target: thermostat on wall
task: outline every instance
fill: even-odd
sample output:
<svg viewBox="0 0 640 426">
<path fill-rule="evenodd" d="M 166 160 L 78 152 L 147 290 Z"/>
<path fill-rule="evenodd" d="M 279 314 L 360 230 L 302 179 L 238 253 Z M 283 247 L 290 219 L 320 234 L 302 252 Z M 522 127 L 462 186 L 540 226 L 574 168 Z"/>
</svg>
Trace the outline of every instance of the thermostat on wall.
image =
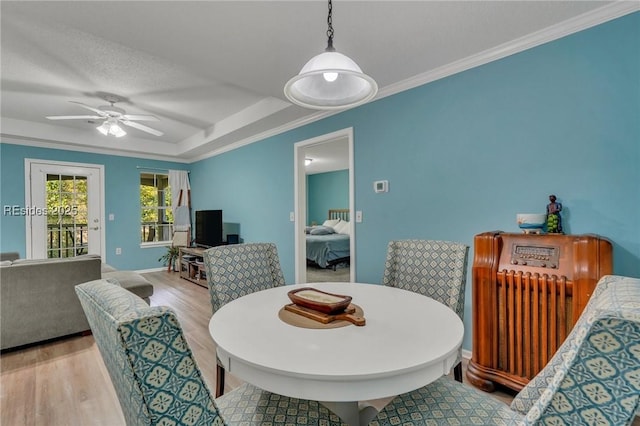
<svg viewBox="0 0 640 426">
<path fill-rule="evenodd" d="M 387 192 L 388 192 L 388 181 L 386 180 L 382 180 L 380 181 L 375 181 L 374 184 L 374 190 L 376 193 Z"/>
</svg>

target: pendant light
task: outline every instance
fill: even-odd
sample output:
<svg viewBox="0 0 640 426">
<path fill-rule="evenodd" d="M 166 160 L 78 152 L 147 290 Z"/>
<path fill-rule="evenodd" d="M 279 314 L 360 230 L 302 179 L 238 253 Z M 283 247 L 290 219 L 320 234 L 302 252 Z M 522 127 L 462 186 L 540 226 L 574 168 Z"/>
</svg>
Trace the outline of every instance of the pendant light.
<svg viewBox="0 0 640 426">
<path fill-rule="evenodd" d="M 374 79 L 362 72 L 359 66 L 350 58 L 336 51 L 333 46 L 332 1 L 328 0 L 328 28 L 327 32 L 328 44 L 324 52 L 312 58 L 305 64 L 300 73 L 289 80 L 284 87 L 285 96 L 293 103 L 307 108 L 323 110 L 333 110 L 349 108 L 368 102 L 376 95 L 378 87 Z"/>
</svg>

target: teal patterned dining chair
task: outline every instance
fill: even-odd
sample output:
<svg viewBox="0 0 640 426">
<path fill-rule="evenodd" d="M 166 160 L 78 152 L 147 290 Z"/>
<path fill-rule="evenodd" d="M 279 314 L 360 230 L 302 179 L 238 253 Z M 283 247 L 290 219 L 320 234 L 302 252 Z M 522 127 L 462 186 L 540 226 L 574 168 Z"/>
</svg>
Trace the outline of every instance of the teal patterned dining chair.
<svg viewBox="0 0 640 426">
<path fill-rule="evenodd" d="M 589 302 L 568 337 L 542 371 L 522 389 L 509 406 L 470 386 L 457 383 L 446 377 L 417 390 L 398 396 L 380 412 L 370 426 L 397 425 L 544 425 L 552 426 L 573 425 L 602 425 L 619 426 L 632 424 L 640 406 L 640 279 L 610 275 L 601 278 Z"/>
<path fill-rule="evenodd" d="M 76 291 L 85 312 L 96 342 L 114 386 L 126 421 L 127 426 L 176 426 L 180 425 L 203 426 L 234 425 L 252 426 L 265 425 L 279 426 L 303 424 L 313 426 L 339 425 L 345 426 L 337 416 L 317 402 L 286 397 L 265 391 L 245 383 L 217 400 L 213 398 L 198 366 L 175 314 L 170 308 L 158 306 L 151 307 L 136 295 L 107 280 L 96 280 L 76 286 Z"/>
<path fill-rule="evenodd" d="M 258 291 L 284 285 L 284 279 L 280 264 L 276 246 L 272 243 L 249 243 L 245 244 L 220 246 L 205 250 L 203 256 L 207 282 L 211 299 L 213 314 L 224 305 L 242 296 Z M 225 377 L 225 371 L 221 363 L 217 361 L 216 387 L 215 394 L 217 398 L 224 393 Z"/>
<path fill-rule="evenodd" d="M 469 247 L 461 243 L 445 241 L 427 240 L 396 240 L 389 242 L 383 278 L 384 285 L 400 288 L 424 295 L 442 303 L 452 309 L 463 321 L 468 253 Z M 457 381 L 462 382 L 462 359 L 460 350 L 454 371 L 454 376 Z"/>
</svg>

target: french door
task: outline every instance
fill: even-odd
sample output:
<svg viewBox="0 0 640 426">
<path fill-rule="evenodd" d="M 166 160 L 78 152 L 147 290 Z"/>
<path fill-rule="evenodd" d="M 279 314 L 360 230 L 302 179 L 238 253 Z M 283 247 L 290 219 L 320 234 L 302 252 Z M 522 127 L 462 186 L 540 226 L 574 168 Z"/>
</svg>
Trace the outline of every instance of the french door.
<svg viewBox="0 0 640 426">
<path fill-rule="evenodd" d="M 84 254 L 92 254 L 103 255 L 104 237 L 103 166 L 72 163 L 53 162 L 25 159 L 25 169 L 27 173 L 26 196 L 27 258 L 56 258 L 73 257 Z"/>
</svg>

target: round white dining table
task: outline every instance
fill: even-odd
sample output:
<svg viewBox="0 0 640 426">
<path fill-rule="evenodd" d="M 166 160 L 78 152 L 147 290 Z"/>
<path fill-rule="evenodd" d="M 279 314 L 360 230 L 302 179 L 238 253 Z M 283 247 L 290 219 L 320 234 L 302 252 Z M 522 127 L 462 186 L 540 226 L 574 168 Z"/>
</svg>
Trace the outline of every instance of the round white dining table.
<svg viewBox="0 0 640 426">
<path fill-rule="evenodd" d="M 451 309 L 432 299 L 410 291 L 374 284 L 350 283 L 309 283 L 282 286 L 249 294 L 226 304 L 215 313 L 210 320 L 209 331 L 217 347 L 217 356 L 227 372 L 264 390 L 291 397 L 320 401 L 351 425 L 366 424 L 376 413 L 370 409 L 360 410 L 357 402 L 393 396 L 419 388 L 448 373 L 454 365 L 463 339 L 463 323 Z M 278 315 L 284 305 L 291 303 L 287 293 L 302 287 L 311 287 L 326 292 L 351 296 L 352 302 L 362 308 L 367 323 L 363 326 L 349 325 L 337 328 L 314 329 L 295 326 L 285 322 Z"/>
</svg>

